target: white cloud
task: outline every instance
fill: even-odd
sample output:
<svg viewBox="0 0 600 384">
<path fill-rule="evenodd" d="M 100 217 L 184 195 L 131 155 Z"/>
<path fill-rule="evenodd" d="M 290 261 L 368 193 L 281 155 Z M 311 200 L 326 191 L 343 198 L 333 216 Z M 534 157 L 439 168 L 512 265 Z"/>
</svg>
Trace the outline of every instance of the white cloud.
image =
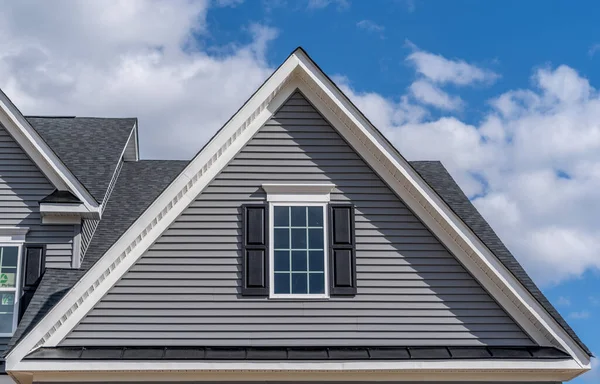
<svg viewBox="0 0 600 384">
<path fill-rule="evenodd" d="M 249 44 L 207 48 L 201 38 L 208 35 L 206 16 L 208 3 L 200 1 L 132 1 L 51 2 L 3 2 L 0 20 L 0 86 L 26 114 L 114 116 L 139 116 L 142 156 L 190 158 L 272 71 L 264 57 L 268 42 L 276 36 L 274 29 L 252 24 L 246 29 L 252 38 Z M 192 32 L 201 39 L 192 39 Z"/>
<path fill-rule="evenodd" d="M 411 84 L 410 91 L 413 97 L 424 104 L 431 105 L 440 109 L 447 110 L 455 110 L 460 109 L 463 104 L 463 102 L 459 96 L 451 96 L 446 92 L 425 80 L 417 80 Z"/>
<path fill-rule="evenodd" d="M 475 65 L 466 62 L 462 60 L 454 60 L 448 59 L 442 56 L 421 50 L 412 43 L 407 41 L 407 45 L 414 51 L 405 59 L 414 66 L 415 70 L 432 82 L 442 84 L 453 84 L 463 86 L 475 83 L 492 83 L 500 76 L 491 70 L 481 68 Z"/>
<path fill-rule="evenodd" d="M 338 10 L 344 10 L 349 8 L 351 3 L 347 0 L 308 0 L 308 9 L 320 9 L 328 7 L 329 5 L 333 5 L 337 7 Z"/>
<path fill-rule="evenodd" d="M 589 312 L 584 310 L 585 311 L 577 311 L 569 313 L 568 317 L 572 319 L 581 320 L 590 318 L 590 314 Z"/>
<path fill-rule="evenodd" d="M 557 301 L 557 305 L 562 306 L 570 306 L 571 304 L 571 302 L 569 298 L 568 297 L 560 296 Z"/>
<path fill-rule="evenodd" d="M 384 26 L 378 24 L 371 20 L 361 20 L 356 24 L 358 28 L 362 29 L 368 32 L 372 32 L 381 33 L 385 30 Z"/>
<path fill-rule="evenodd" d="M 597 192 L 600 188 L 600 102 L 597 91 L 572 68 L 560 66 L 554 69 L 544 68 L 536 70 L 532 77 L 532 88 L 507 91 L 490 101 L 490 109 L 479 124 L 470 125 L 453 116 L 434 119 L 424 110 L 410 121 L 396 118 L 407 108 L 400 109 L 395 102 L 377 95 L 356 93 L 349 89 L 349 95 L 369 118 L 376 119 L 376 124 L 409 160 L 441 160 L 469 196 L 477 196 L 474 203 L 537 282 L 545 285 L 558 283 L 567 279 L 581 276 L 585 270 L 600 269 L 600 196 Z M 419 106 L 407 103 L 413 111 Z"/>
</svg>

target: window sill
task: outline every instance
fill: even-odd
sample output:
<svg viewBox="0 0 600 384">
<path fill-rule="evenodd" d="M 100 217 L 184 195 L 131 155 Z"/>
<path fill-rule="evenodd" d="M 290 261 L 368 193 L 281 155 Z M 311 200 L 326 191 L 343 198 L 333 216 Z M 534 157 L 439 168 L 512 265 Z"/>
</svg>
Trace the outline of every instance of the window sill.
<svg viewBox="0 0 600 384">
<path fill-rule="evenodd" d="M 288 300 L 292 301 L 307 300 L 313 301 L 314 300 L 328 300 L 331 296 L 323 294 L 321 295 L 295 294 L 273 294 L 269 296 L 269 299 L 278 300 Z"/>
</svg>

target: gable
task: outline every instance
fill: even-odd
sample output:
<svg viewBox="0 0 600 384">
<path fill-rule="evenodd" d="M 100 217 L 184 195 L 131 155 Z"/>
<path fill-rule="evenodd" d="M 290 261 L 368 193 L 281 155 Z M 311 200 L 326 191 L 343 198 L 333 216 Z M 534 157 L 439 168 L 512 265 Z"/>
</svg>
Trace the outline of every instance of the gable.
<svg viewBox="0 0 600 384">
<path fill-rule="evenodd" d="M 155 243 L 66 338 L 60 345 L 236 345 L 322 346 L 328 345 L 533 345 L 528 337 L 406 206 L 341 137 L 300 93 L 295 93 Z M 287 181 L 302 182 L 321 182 L 325 180 L 337 185 L 331 196 L 332 202 L 354 202 L 356 209 L 356 230 L 358 294 L 353 298 L 335 298 L 316 302 L 255 299 L 239 296 L 241 252 L 241 204 L 265 201 L 266 196 L 261 187 L 263 183 Z"/>
<path fill-rule="evenodd" d="M 70 268 L 73 242 L 75 227 L 71 225 L 42 225 L 39 209 L 39 201 L 54 192 L 54 187 L 4 127 L 0 124 L 0 212 L 0 226 L 29 228 L 26 238 L 26 242 L 32 244 L 46 244 L 46 267 Z"/>
<path fill-rule="evenodd" d="M 37 361 L 27 361 L 26 355 L 39 347 L 41 352 L 56 348 L 96 305 L 128 272 L 195 200 L 198 196 L 231 161 L 297 87 L 327 119 L 338 132 L 404 203 L 456 257 L 470 273 L 542 349 L 553 346 L 563 349 L 572 357 L 559 363 L 536 359 L 539 355 L 527 353 L 521 355 L 528 361 L 518 365 L 511 361 L 472 360 L 473 356 L 463 355 L 449 365 L 445 362 L 416 361 L 408 363 L 392 362 L 396 375 L 412 372 L 422 379 L 434 374 L 446 380 L 464 378 L 461 373 L 454 377 L 456 366 L 461 366 L 471 379 L 481 373 L 501 372 L 503 377 L 520 377 L 524 371 L 538 379 L 567 380 L 590 369 L 590 352 L 573 338 L 572 332 L 559 324 L 555 316 L 532 293 L 490 249 L 440 197 L 316 65 L 302 49 L 297 49 L 288 58 L 224 126 L 165 190 L 134 223 L 106 252 L 62 299 L 15 347 L 7 356 L 7 369 L 13 373 L 52 370 L 87 370 L 92 366 L 86 362 L 73 362 L 41 364 Z M 157 361 L 141 366 L 132 361 L 114 365 L 93 364 L 94 367 L 138 372 L 143 369 L 157 370 L 227 370 L 231 368 L 244 370 L 246 366 L 224 362 L 217 367 L 210 363 L 193 362 L 178 364 Z M 303 369 L 313 370 L 325 366 L 341 371 L 362 370 L 382 374 L 388 365 L 365 362 L 361 365 L 339 363 L 331 365 L 318 361 L 310 366 L 274 363 L 260 366 L 270 372 Z"/>
</svg>

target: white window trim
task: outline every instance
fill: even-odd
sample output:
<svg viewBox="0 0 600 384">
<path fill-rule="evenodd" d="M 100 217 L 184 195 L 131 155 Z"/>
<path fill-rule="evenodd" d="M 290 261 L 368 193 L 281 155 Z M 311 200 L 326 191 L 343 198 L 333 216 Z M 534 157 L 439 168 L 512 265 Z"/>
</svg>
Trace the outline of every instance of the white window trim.
<svg viewBox="0 0 600 384">
<path fill-rule="evenodd" d="M 262 184 L 262 187 L 267 194 L 267 202 L 292 203 L 298 202 L 315 203 L 328 203 L 330 200 L 330 193 L 335 187 L 335 185 L 330 183 L 322 183 L 318 184 Z"/>
<path fill-rule="evenodd" d="M 291 299 L 295 300 L 318 299 L 329 299 L 329 273 L 328 236 L 327 203 L 317 203 L 310 201 L 305 202 L 296 200 L 294 201 L 269 202 L 269 218 L 268 227 L 269 233 L 269 299 Z M 274 206 L 318 206 L 323 208 L 323 218 L 324 244 L 323 248 L 324 258 L 324 294 L 278 294 L 274 293 Z"/>
<path fill-rule="evenodd" d="M 23 241 L 6 241 L 0 242 L 0 248 L 5 247 L 17 247 L 18 249 L 17 264 L 15 282 L 15 287 L 0 287 L 0 295 L 4 292 L 14 292 L 13 317 L 12 332 L 8 333 L 0 333 L 0 337 L 11 337 L 14 333 L 17 328 L 18 324 L 18 318 L 19 306 L 20 298 L 22 293 L 21 284 L 21 274 L 23 254 L 24 244 L 24 238 Z"/>
</svg>

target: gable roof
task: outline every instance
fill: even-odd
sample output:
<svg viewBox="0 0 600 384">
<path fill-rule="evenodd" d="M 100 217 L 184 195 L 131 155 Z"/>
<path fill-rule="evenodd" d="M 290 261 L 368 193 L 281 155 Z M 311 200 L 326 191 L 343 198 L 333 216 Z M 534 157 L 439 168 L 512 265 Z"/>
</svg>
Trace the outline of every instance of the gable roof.
<svg viewBox="0 0 600 384">
<path fill-rule="evenodd" d="M 114 189 L 106 205 L 103 216 L 95 232 L 80 269 L 48 269 L 42 279 L 8 346 L 8 351 L 39 322 L 62 298 L 83 275 L 139 216 L 177 175 L 178 175 L 188 162 L 176 160 L 142 160 L 135 162 L 128 162 L 124 163 Z"/>
<path fill-rule="evenodd" d="M 488 291 L 540 346 L 559 346 L 570 354 L 577 369 L 570 371 L 578 374 L 589 369 L 589 356 L 508 269 L 424 180 L 315 64 L 302 49 L 298 49 L 290 56 L 159 196 L 122 235 L 30 333 L 8 355 L 8 369 L 17 371 L 24 356 L 37 347 L 55 347 L 168 227 L 233 157 L 265 122 L 294 91 L 300 90 L 364 159 L 479 281 Z"/>
<path fill-rule="evenodd" d="M 460 188 L 440 161 L 413 161 L 409 163 L 447 204 L 468 226 L 529 291 L 582 348 L 590 355 L 592 354 L 588 347 L 582 342 L 574 331 L 536 285 L 516 259 L 506 247 L 491 227 Z"/>
<path fill-rule="evenodd" d="M 49 181 L 60 191 L 70 191 L 81 201 L 91 216 L 99 216 L 100 210 L 99 204 L 86 188 L 56 154 L 25 118 L 8 97 L 0 89 L 0 125 L 4 127 L 19 145 L 33 161 Z"/>
<path fill-rule="evenodd" d="M 137 122 L 136 118 L 102 118 L 80 117 L 33 117 L 26 116 L 26 119 L 58 156 L 62 161 L 99 203 L 103 202 L 107 189 L 115 171 L 120 157 Z"/>
</svg>

